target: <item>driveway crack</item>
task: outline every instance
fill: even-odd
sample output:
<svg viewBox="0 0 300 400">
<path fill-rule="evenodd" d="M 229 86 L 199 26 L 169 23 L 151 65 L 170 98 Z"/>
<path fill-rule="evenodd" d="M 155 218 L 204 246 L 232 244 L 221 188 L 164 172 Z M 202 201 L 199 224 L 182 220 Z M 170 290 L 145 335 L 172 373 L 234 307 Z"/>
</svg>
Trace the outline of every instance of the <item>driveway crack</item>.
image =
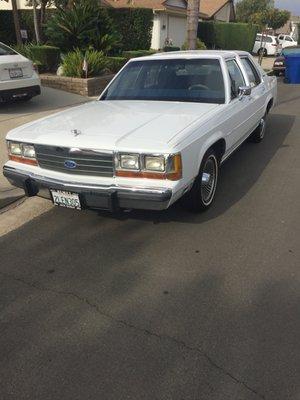
<svg viewBox="0 0 300 400">
<path fill-rule="evenodd" d="M 33 282 L 29 282 L 25 280 L 6 273 L 0 272 L 0 275 L 6 278 L 11 279 L 24 285 L 38 290 L 64 296 L 71 297 L 95 310 L 101 316 L 115 323 L 142 334 L 151 336 L 161 340 L 167 340 L 177 346 L 181 347 L 190 352 L 195 352 L 197 353 L 207 360 L 212 367 L 228 377 L 233 381 L 261 399 L 266 400 L 266 396 L 249 385 L 243 380 L 237 377 L 225 368 L 216 362 L 205 352 L 200 348 L 189 344 L 172 336 L 164 334 L 160 334 L 154 331 L 140 327 L 130 323 L 126 320 L 115 318 L 111 315 L 103 311 L 97 304 L 92 302 L 87 298 L 72 292 L 53 289 L 41 286 L 38 284 Z"/>
</svg>

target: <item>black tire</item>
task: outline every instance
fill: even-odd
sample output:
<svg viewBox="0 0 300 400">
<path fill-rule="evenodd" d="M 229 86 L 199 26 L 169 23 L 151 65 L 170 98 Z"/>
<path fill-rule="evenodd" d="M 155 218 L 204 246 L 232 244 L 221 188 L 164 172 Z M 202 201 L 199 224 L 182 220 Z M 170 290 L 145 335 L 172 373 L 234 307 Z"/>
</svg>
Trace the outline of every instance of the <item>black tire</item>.
<svg viewBox="0 0 300 400">
<path fill-rule="evenodd" d="M 250 138 L 251 141 L 255 143 L 259 143 L 264 139 L 266 130 L 267 120 L 267 112 L 262 118 L 260 121 L 259 125 L 251 135 Z"/>
<path fill-rule="evenodd" d="M 268 54 L 266 49 L 262 48 L 260 48 L 257 53 L 258 55 L 259 56 L 263 56 L 261 55 L 266 56 L 268 55 Z"/>
<path fill-rule="evenodd" d="M 280 72 L 278 71 L 273 71 L 274 76 L 279 77 L 280 76 Z"/>
<path fill-rule="evenodd" d="M 214 199 L 217 186 L 219 171 L 219 159 L 217 153 L 213 149 L 209 149 L 204 156 L 200 168 L 199 173 L 195 180 L 193 185 L 190 191 L 184 196 L 183 201 L 184 206 L 190 211 L 195 212 L 202 212 L 207 210 L 212 204 Z"/>
</svg>

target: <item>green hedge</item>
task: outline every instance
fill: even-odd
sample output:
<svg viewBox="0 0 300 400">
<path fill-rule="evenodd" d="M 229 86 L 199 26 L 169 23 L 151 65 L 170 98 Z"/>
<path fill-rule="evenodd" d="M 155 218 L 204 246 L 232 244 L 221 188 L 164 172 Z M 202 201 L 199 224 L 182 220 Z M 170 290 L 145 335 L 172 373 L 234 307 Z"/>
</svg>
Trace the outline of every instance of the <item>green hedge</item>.
<svg viewBox="0 0 300 400">
<path fill-rule="evenodd" d="M 138 8 L 132 9 L 126 8 L 122 9 L 109 9 L 108 11 L 110 16 L 113 20 L 117 30 L 121 37 L 121 51 L 132 50 L 139 50 L 137 49 L 147 50 L 150 48 L 151 44 L 153 21 L 153 11 L 150 9 Z"/>
<path fill-rule="evenodd" d="M 106 57 L 107 64 L 107 68 L 110 72 L 115 73 L 116 73 L 127 63 L 128 59 L 125 57 Z"/>
<path fill-rule="evenodd" d="M 0 41 L 1 41 L 7 44 L 16 44 L 16 38 L 15 34 L 13 16 L 12 11 L 8 10 L 0 10 Z M 18 13 L 19 13 L 20 27 L 22 29 L 26 29 L 28 36 L 28 42 L 33 42 L 35 39 L 33 18 L 33 14 L 32 10 L 19 10 Z M 46 21 L 56 10 L 51 9 L 46 9 Z M 44 32 L 41 33 L 44 35 Z"/>
<path fill-rule="evenodd" d="M 258 31 L 258 26 L 253 24 L 237 23 L 231 23 L 208 21 L 199 22 L 198 36 L 205 44 L 208 48 L 228 50 L 242 50 L 252 52 L 256 35 Z"/>
<path fill-rule="evenodd" d="M 132 58 L 134 58 L 146 56 L 154 54 L 157 51 L 151 50 L 133 50 L 129 51 L 124 51 L 122 54 L 122 56 L 126 58 L 128 60 Z"/>
<path fill-rule="evenodd" d="M 165 46 L 163 49 L 164 53 L 165 52 L 180 51 L 181 50 L 180 47 L 174 46 Z"/>
<path fill-rule="evenodd" d="M 60 62 L 60 50 L 58 47 L 43 45 L 33 45 L 30 49 L 32 56 L 33 61 L 39 66 L 39 70 L 42 72 L 49 71 L 55 72 Z"/>
</svg>

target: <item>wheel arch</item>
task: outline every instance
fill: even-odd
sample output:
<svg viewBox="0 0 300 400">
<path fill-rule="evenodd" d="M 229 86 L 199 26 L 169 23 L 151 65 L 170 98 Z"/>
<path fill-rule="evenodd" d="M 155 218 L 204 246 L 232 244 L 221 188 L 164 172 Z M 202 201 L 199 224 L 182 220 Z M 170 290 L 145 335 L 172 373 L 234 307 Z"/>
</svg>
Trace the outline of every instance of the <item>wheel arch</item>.
<svg viewBox="0 0 300 400">
<path fill-rule="evenodd" d="M 208 150 L 213 149 L 215 150 L 218 156 L 219 163 L 226 151 L 226 141 L 222 134 L 220 133 L 211 136 L 208 141 L 207 140 L 203 146 L 202 147 L 199 156 L 198 162 L 198 166 L 197 170 L 199 171 L 201 166 L 202 161 L 205 154 L 206 154 Z"/>
</svg>

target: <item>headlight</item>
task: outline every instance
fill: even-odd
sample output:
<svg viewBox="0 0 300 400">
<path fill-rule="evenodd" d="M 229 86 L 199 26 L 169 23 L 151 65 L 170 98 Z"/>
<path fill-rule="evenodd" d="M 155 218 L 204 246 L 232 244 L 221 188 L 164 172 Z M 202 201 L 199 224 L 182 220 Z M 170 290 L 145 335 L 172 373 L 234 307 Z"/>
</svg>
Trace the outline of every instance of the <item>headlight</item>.
<svg viewBox="0 0 300 400">
<path fill-rule="evenodd" d="M 22 156 L 22 147 L 21 143 L 19 143 L 9 142 L 8 146 L 10 154 L 20 156 Z"/>
<path fill-rule="evenodd" d="M 165 171 L 165 157 L 163 156 L 145 156 L 144 161 L 144 169 L 148 171 L 152 171 L 163 172 Z"/>
<path fill-rule="evenodd" d="M 282 62 L 275 62 L 274 65 L 277 66 L 282 66 L 285 64 Z"/>
<path fill-rule="evenodd" d="M 121 153 L 119 160 L 119 168 L 129 170 L 140 170 L 139 155 L 123 154 L 122 154 Z"/>
<path fill-rule="evenodd" d="M 33 145 L 29 145 L 25 144 L 21 147 L 23 147 L 23 157 L 28 158 L 34 158 L 36 157 L 35 150 Z"/>
<path fill-rule="evenodd" d="M 35 150 L 33 145 L 17 142 L 15 142 L 7 141 L 8 152 L 9 154 L 9 159 L 13 161 L 36 166 L 38 165 L 36 158 L 36 155 Z"/>
</svg>

